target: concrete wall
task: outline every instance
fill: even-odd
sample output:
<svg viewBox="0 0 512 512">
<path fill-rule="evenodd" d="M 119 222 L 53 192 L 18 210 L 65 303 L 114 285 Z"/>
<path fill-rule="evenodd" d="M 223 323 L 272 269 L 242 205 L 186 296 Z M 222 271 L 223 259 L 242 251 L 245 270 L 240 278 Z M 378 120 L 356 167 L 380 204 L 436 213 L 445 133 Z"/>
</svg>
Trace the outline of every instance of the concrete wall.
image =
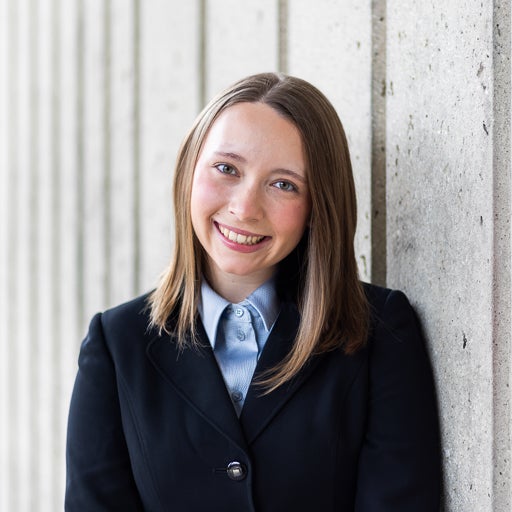
<svg viewBox="0 0 512 512">
<path fill-rule="evenodd" d="M 388 3 L 386 140 L 387 146 L 387 284 L 407 290 L 422 319 L 434 364 L 442 415 L 447 510 L 505 511 L 511 508 L 510 491 L 510 133 L 510 3 L 454 1 L 450 3 L 411 1 L 405 11 L 395 2 Z"/>
<path fill-rule="evenodd" d="M 422 320 L 439 390 L 445 474 L 445 511 L 505 511 L 511 508 L 510 315 L 510 40 L 510 4 L 503 1 L 337 0 L 190 0 L 0 0 L 0 510 L 28 512 L 62 510 L 66 414 L 79 345 L 91 314 L 153 287 L 168 258 L 171 244 L 170 191 L 173 162 L 179 142 L 201 106 L 217 90 L 245 74 L 278 69 L 306 78 L 324 90 L 338 109 L 349 138 L 358 190 L 359 208 L 357 255 L 363 279 L 406 290 Z"/>
</svg>

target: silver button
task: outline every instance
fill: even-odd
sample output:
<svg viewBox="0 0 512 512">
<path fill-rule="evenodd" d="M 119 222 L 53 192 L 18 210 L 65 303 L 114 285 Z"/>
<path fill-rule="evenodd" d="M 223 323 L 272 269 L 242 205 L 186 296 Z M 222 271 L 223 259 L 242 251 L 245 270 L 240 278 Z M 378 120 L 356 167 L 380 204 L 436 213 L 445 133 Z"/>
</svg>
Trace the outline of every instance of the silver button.
<svg viewBox="0 0 512 512">
<path fill-rule="evenodd" d="M 242 401 L 243 397 L 243 393 L 239 391 L 236 391 L 231 394 L 231 395 L 234 402 L 238 402 Z"/>
<path fill-rule="evenodd" d="M 235 311 L 235 315 L 238 317 L 242 317 L 244 313 L 243 309 L 239 308 L 236 308 Z"/>
<path fill-rule="evenodd" d="M 232 461 L 234 462 L 229 463 L 226 469 L 228 477 L 233 480 L 238 481 L 245 479 L 247 472 L 245 468 L 241 463 L 237 461 Z"/>
</svg>

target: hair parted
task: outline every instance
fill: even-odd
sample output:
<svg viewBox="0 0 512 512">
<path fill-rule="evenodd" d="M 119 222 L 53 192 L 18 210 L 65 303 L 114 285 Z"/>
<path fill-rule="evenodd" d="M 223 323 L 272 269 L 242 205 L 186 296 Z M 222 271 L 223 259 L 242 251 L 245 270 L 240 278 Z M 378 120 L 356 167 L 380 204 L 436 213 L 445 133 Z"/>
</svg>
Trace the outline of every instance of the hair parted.
<svg viewBox="0 0 512 512">
<path fill-rule="evenodd" d="M 291 292 L 301 315 L 300 326 L 292 349 L 285 360 L 259 381 L 269 392 L 291 379 L 302 368 L 312 355 L 328 351 L 341 346 L 347 354 L 354 353 L 365 343 L 368 331 L 369 315 L 368 304 L 359 278 L 354 249 L 354 239 L 356 227 L 356 197 L 348 146 L 342 124 L 332 104 L 316 87 L 299 78 L 275 73 L 263 73 L 244 78 L 214 97 L 199 115 L 183 142 L 178 154 L 174 178 L 175 243 L 173 257 L 157 288 L 150 297 L 151 325 L 169 333 L 169 318 L 173 318 L 173 332 L 181 349 L 196 344 L 197 307 L 200 295 L 200 286 L 206 259 L 193 230 L 190 214 L 190 202 L 193 174 L 199 154 L 209 129 L 223 110 L 242 102 L 260 102 L 266 104 L 295 125 L 300 132 L 305 153 L 306 173 L 311 199 L 310 223 L 299 246 L 286 259 L 288 276 L 291 264 L 295 284 Z"/>
</svg>

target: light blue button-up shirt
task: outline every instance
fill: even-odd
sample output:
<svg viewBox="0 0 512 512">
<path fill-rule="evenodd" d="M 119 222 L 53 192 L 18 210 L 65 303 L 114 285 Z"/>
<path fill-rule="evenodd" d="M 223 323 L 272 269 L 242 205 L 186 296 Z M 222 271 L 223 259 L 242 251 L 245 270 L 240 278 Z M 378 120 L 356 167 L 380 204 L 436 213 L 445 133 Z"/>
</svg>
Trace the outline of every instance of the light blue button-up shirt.
<svg viewBox="0 0 512 512">
<path fill-rule="evenodd" d="M 280 303 L 277 296 L 274 278 L 263 284 L 244 300 L 237 304 L 233 304 L 220 296 L 203 280 L 201 290 L 201 300 L 198 308 L 206 333 L 211 344 L 233 404 L 238 415 L 240 414 L 252 377 L 257 359 L 261 353 L 279 313 Z"/>
</svg>

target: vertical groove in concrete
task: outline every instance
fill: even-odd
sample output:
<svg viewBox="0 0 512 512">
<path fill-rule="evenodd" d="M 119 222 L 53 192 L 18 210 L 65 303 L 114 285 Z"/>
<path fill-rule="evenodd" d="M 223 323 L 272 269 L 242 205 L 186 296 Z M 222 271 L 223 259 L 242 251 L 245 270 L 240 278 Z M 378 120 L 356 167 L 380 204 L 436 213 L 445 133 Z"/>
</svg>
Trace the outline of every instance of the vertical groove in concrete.
<svg viewBox="0 0 512 512">
<path fill-rule="evenodd" d="M 77 282 L 77 324 L 81 329 L 85 324 L 85 306 L 84 257 L 85 238 L 84 227 L 85 206 L 84 187 L 84 129 L 84 68 L 85 64 L 84 59 L 84 0 L 77 0 L 76 39 L 76 46 L 77 50 L 76 59 L 76 124 L 77 128 L 76 137 L 76 199 L 77 203 L 76 210 L 77 219 L 76 224 L 76 260 Z"/>
<path fill-rule="evenodd" d="M 510 337 L 511 321 L 511 226 L 511 130 L 510 126 L 511 114 L 511 12 L 510 1 L 496 0 L 493 6 L 493 126 L 492 130 L 493 142 L 493 398 L 493 511 L 510 510 L 512 505 L 511 472 L 511 345 Z"/>
<path fill-rule="evenodd" d="M 141 292 L 141 199 L 142 192 L 141 187 L 140 167 L 141 163 L 141 106 L 141 7 L 140 0 L 133 0 L 133 35 L 134 39 L 133 46 L 133 132 L 132 147 L 133 169 L 133 221 L 134 225 L 133 236 L 133 256 L 134 260 L 133 264 L 132 291 L 135 295 Z"/>
<path fill-rule="evenodd" d="M 278 70 L 283 73 L 288 73 L 288 0 L 278 0 Z"/>
<path fill-rule="evenodd" d="M 199 29 L 198 60 L 199 71 L 198 69 L 199 81 L 199 108 L 201 109 L 205 106 L 208 99 L 206 96 L 208 76 L 207 69 L 207 0 L 199 0 L 199 21 L 198 25 Z"/>
<path fill-rule="evenodd" d="M 111 275 L 113 271 L 112 264 L 112 258 L 110 249 L 112 241 L 112 209 L 111 184 L 112 180 L 111 171 L 111 110 L 112 106 L 111 75 L 112 43 L 112 29 L 111 0 L 104 0 L 103 7 L 103 45 L 104 49 L 103 62 L 103 141 L 104 145 L 103 160 L 103 188 L 102 192 L 104 237 L 103 243 L 104 257 L 104 273 L 103 278 L 104 298 L 106 305 L 111 305 Z"/>
<path fill-rule="evenodd" d="M 39 383 L 40 378 L 39 363 L 39 347 L 37 331 L 40 318 L 40 311 L 38 299 L 39 273 L 38 261 L 39 257 L 40 204 L 39 167 L 39 123 L 40 123 L 38 90 L 39 72 L 38 39 L 40 34 L 38 28 L 38 0 L 31 0 L 29 6 L 28 34 L 29 68 L 29 135 L 29 192 L 29 213 L 28 246 L 30 250 L 29 261 L 28 295 L 30 315 L 33 321 L 29 322 L 29 340 L 25 340 L 29 345 L 29 354 L 28 369 L 30 396 L 26 398 L 28 403 L 30 431 L 29 450 L 31 454 L 30 467 L 30 474 L 29 501 L 31 510 L 37 510 L 38 496 L 41 490 L 41 484 L 39 476 L 40 458 L 40 452 L 38 440 L 39 424 L 38 420 L 40 416 L 38 409 L 41 405 L 41 399 Z"/>
<path fill-rule="evenodd" d="M 9 482 L 4 483 L 8 497 L 9 510 L 19 510 L 19 473 L 15 449 L 15 437 L 18 430 L 18 391 L 12 387 L 16 381 L 16 363 L 17 346 L 14 342 L 16 330 L 16 309 L 19 299 L 19 295 L 17 287 L 19 234 L 18 229 L 18 220 L 16 214 L 16 204 L 19 191 L 19 167 L 18 144 L 19 123 L 18 102 L 18 78 L 19 68 L 18 64 L 19 48 L 17 39 L 19 18 L 17 2 L 8 2 L 8 10 L 9 23 L 7 23 L 9 51 L 7 52 L 8 88 L 8 100 L 7 104 L 10 127 L 7 133 L 8 139 L 8 186 L 7 202 L 8 250 L 7 254 L 8 278 L 7 325 L 7 338 L 8 356 L 7 373 L 8 393 L 9 427 L 7 433 L 8 440 L 6 444 L 9 473 Z"/>
<path fill-rule="evenodd" d="M 52 232 L 51 237 L 51 281 L 53 285 L 51 293 L 51 309 L 54 319 L 51 323 L 53 329 L 51 350 L 53 365 L 52 395 L 53 403 L 53 413 L 51 417 L 51 427 L 53 434 L 51 452 L 54 456 L 55 466 L 65 459 L 61 441 L 66 436 L 62 427 L 63 423 L 60 416 L 61 407 L 60 406 L 62 382 L 62 334 L 60 318 L 63 312 L 59 285 L 59 272 L 62 264 L 60 220 L 62 215 L 61 188 L 61 169 L 59 151 L 59 145 L 61 138 L 60 110 L 61 84 L 60 48 L 61 44 L 60 35 L 61 24 L 60 15 L 60 0 L 52 0 L 51 13 L 51 71 L 52 93 L 51 120 L 51 138 L 52 144 L 50 157 L 51 167 L 51 192 L 52 196 L 51 217 Z M 59 478 L 54 477 L 52 482 L 51 497 L 51 506 L 53 510 L 58 510 L 61 504 Z M 61 475 L 60 471 L 56 470 L 53 475 Z"/>
<path fill-rule="evenodd" d="M 387 215 L 386 198 L 386 51 L 386 0 L 372 0 L 372 89 L 371 93 L 372 139 L 371 170 L 372 174 L 371 193 L 372 200 L 371 235 L 371 279 L 374 284 L 386 285 L 387 263 L 386 234 L 386 219 Z"/>
</svg>

